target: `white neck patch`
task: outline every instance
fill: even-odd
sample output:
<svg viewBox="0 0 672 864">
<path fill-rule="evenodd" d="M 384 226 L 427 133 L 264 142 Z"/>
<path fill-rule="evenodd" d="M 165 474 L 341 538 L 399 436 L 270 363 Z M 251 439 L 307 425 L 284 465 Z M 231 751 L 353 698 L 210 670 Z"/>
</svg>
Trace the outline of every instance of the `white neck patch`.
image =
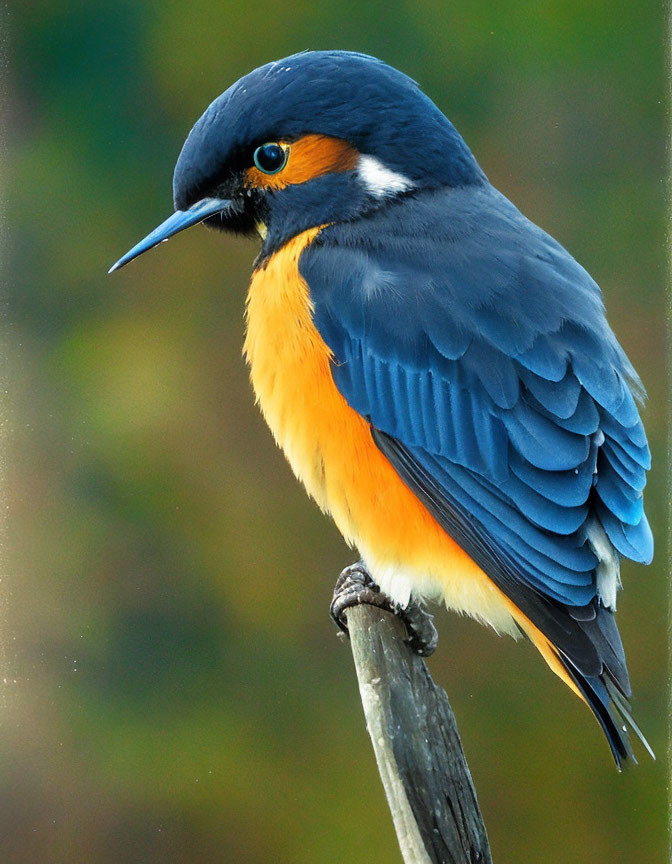
<svg viewBox="0 0 672 864">
<path fill-rule="evenodd" d="M 412 188 L 414 184 L 409 178 L 388 168 L 377 158 L 369 155 L 360 155 L 357 165 L 357 173 L 371 195 L 378 198 L 397 194 Z"/>
</svg>

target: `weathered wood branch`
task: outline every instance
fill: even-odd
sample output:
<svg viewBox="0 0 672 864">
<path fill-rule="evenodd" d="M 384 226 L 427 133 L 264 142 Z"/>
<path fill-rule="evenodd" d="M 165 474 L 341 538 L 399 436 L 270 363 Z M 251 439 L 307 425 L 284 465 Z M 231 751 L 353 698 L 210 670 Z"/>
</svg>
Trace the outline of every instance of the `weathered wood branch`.
<svg viewBox="0 0 672 864">
<path fill-rule="evenodd" d="M 366 722 L 404 860 L 409 864 L 491 864 L 492 859 L 471 776 L 465 759 L 454 716 L 445 692 L 434 684 L 424 661 L 407 646 L 405 626 L 394 614 L 371 604 L 349 607 L 345 612 Z"/>
</svg>

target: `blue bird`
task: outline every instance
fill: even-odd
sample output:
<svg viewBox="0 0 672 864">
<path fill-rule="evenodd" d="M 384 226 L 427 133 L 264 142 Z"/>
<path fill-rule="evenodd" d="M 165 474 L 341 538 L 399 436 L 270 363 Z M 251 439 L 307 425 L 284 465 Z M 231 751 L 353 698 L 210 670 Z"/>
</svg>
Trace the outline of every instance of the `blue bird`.
<svg viewBox="0 0 672 864">
<path fill-rule="evenodd" d="M 632 756 L 628 726 L 651 751 L 629 712 L 630 683 L 615 616 L 621 558 L 650 563 L 654 547 L 641 496 L 651 458 L 637 406 L 643 387 L 607 322 L 599 286 L 562 246 L 524 216 L 491 185 L 455 127 L 409 77 L 372 57 L 343 51 L 306 52 L 260 67 L 238 81 L 212 103 L 189 134 L 174 171 L 174 214 L 120 260 L 113 269 L 195 223 L 262 238 L 247 301 L 245 353 L 260 408 L 300 481 L 360 554 L 377 585 L 402 609 L 414 600 L 436 599 L 505 633 L 527 635 L 555 673 L 590 707 L 605 733 L 617 765 Z"/>
</svg>

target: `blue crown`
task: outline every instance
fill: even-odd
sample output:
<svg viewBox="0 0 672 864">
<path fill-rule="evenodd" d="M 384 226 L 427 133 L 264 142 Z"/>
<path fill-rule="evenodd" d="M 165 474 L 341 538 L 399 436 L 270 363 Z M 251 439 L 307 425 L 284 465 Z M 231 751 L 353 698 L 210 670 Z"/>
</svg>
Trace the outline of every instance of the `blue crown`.
<svg viewBox="0 0 672 864">
<path fill-rule="evenodd" d="M 173 188 L 176 208 L 183 209 L 207 193 L 226 171 L 241 168 L 250 162 L 252 149 L 260 144 L 282 138 L 297 138 L 305 134 L 323 134 L 346 139 L 362 153 L 376 156 L 388 167 L 403 174 L 420 186 L 460 186 L 484 181 L 484 175 L 466 144 L 452 124 L 412 79 L 377 59 L 363 54 L 344 51 L 319 51 L 301 53 L 259 67 L 235 83 L 211 104 L 190 132 L 176 165 Z"/>
</svg>

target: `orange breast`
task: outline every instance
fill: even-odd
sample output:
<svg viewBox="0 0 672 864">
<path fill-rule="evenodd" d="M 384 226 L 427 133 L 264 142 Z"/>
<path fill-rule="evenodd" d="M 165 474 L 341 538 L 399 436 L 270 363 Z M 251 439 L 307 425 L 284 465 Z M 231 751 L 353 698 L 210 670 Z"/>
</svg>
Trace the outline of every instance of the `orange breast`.
<svg viewBox="0 0 672 864">
<path fill-rule="evenodd" d="M 321 229 L 312 229 L 294 238 L 253 275 L 247 302 L 247 331 L 244 352 L 250 365 L 252 383 L 263 414 L 294 471 L 323 510 L 331 514 L 347 542 L 359 549 L 380 587 L 402 600 L 410 587 L 420 595 L 439 595 L 451 606 L 492 623 L 497 629 L 510 630 L 512 622 L 506 599 L 481 570 L 449 536 L 402 481 L 372 440 L 368 423 L 348 405 L 332 381 L 330 351 L 315 328 L 308 288 L 298 271 L 298 257 Z"/>
<path fill-rule="evenodd" d="M 442 599 L 449 607 L 468 614 L 503 632 L 517 635 L 516 624 L 525 631 L 554 672 L 580 696 L 548 639 L 536 628 L 438 524 L 417 497 L 407 488 L 372 440 L 369 424 L 347 404 L 332 380 L 331 353 L 313 323 L 309 291 L 297 268 L 301 252 L 321 230 L 317 227 L 294 238 L 253 275 L 247 301 L 247 330 L 244 352 L 250 366 L 252 384 L 264 416 L 295 473 L 324 511 L 330 513 L 348 543 L 358 548 L 376 582 L 394 599 L 405 603 L 411 590 L 418 596 Z"/>
</svg>

